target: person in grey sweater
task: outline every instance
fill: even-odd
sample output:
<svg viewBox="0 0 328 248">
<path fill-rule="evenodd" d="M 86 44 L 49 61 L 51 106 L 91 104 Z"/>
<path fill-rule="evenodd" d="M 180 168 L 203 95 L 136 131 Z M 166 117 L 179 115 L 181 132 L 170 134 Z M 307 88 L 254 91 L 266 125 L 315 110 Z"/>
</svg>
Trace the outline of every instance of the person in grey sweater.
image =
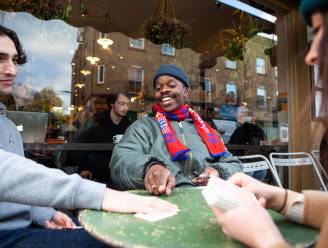
<svg viewBox="0 0 328 248">
<path fill-rule="evenodd" d="M 83 230 L 70 231 L 57 229 L 75 228 L 75 224 L 68 216 L 47 206 L 52 206 L 68 208 L 89 208 L 125 212 L 154 212 L 167 209 L 176 209 L 174 205 L 155 199 L 146 199 L 124 193 L 118 192 L 105 188 L 105 185 L 90 182 L 82 179 L 78 176 L 69 176 L 60 171 L 48 169 L 24 158 L 22 140 L 15 126 L 5 115 L 6 111 L 5 106 L 0 102 L 0 234 L 0 247 L 35 247 L 36 243 L 38 247 L 77 247 L 103 247 L 104 245 L 90 236 Z M 12 91 L 12 86 L 17 73 L 17 65 L 26 63 L 26 58 L 16 34 L 0 25 L 0 95 L 9 95 Z"/>
</svg>

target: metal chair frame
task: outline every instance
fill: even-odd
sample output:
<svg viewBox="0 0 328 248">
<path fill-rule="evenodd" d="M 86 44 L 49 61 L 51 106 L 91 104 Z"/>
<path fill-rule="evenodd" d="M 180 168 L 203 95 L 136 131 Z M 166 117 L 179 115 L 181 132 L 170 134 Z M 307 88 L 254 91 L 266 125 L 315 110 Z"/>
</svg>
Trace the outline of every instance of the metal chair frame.
<svg viewBox="0 0 328 248">
<path fill-rule="evenodd" d="M 325 184 L 324 183 L 319 170 L 317 164 L 314 159 L 309 153 L 301 152 L 281 153 L 276 153 L 274 152 L 269 155 L 272 166 L 275 171 L 275 174 L 278 175 L 278 173 L 276 167 L 287 167 L 308 166 L 313 166 L 313 167 L 323 189 L 327 192 L 327 188 Z M 275 158 L 275 156 L 288 156 L 288 158 Z M 290 158 L 290 156 L 304 156 L 302 157 Z"/>
<path fill-rule="evenodd" d="M 262 159 L 261 161 L 251 162 L 245 162 L 247 163 L 242 162 L 243 164 L 243 172 L 253 172 L 261 170 L 265 170 L 270 169 L 271 172 L 274 179 L 276 183 L 279 187 L 283 187 L 281 183 L 278 175 L 277 172 L 270 162 L 265 156 L 261 155 L 247 155 L 245 156 L 237 156 L 237 158 L 241 160 L 256 159 Z"/>
</svg>

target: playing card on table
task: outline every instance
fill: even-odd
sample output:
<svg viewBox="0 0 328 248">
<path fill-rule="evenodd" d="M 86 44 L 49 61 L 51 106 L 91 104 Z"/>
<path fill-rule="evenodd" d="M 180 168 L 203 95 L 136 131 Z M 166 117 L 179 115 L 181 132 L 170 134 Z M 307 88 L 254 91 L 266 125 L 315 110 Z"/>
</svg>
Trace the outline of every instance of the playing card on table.
<svg viewBox="0 0 328 248">
<path fill-rule="evenodd" d="M 178 213 L 176 212 L 168 212 L 170 213 L 156 214 L 135 214 L 134 216 L 141 219 L 152 222 L 158 221 L 175 215 Z"/>
</svg>

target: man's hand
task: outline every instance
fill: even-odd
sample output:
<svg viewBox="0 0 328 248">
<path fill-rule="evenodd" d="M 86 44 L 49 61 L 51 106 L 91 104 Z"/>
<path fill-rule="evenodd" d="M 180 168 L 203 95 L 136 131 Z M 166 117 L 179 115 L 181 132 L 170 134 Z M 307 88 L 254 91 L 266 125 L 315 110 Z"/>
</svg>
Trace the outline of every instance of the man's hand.
<svg viewBox="0 0 328 248">
<path fill-rule="evenodd" d="M 208 182 L 210 176 L 218 176 L 219 178 L 219 172 L 215 169 L 211 167 L 207 167 L 199 176 L 199 177 L 193 179 L 192 182 L 194 184 L 198 186 L 206 186 Z"/>
<path fill-rule="evenodd" d="M 153 194 L 158 195 L 164 194 L 169 195 L 171 194 L 172 190 L 175 186 L 175 179 L 174 177 L 168 169 L 164 167 L 160 164 L 154 164 L 147 170 L 146 175 L 144 181 L 145 186 L 148 192 Z"/>
<path fill-rule="evenodd" d="M 56 211 L 53 216 L 51 220 L 45 222 L 44 227 L 48 229 L 63 229 L 65 228 L 74 229 L 76 226 L 70 217 L 63 213 L 59 211 Z"/>
<path fill-rule="evenodd" d="M 88 170 L 85 170 L 80 172 L 80 176 L 86 179 L 92 179 L 92 172 Z"/>
</svg>

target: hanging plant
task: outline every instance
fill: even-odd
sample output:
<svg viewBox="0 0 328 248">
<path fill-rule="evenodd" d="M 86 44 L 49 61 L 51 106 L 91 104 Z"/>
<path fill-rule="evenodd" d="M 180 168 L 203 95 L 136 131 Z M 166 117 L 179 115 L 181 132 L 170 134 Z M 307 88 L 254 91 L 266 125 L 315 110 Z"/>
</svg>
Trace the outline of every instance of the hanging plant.
<svg viewBox="0 0 328 248">
<path fill-rule="evenodd" d="M 55 19 L 59 19 L 67 21 L 69 13 L 72 9 L 71 0 L 67 0 L 67 4 L 58 1 L 48 0 L 14 0 L 10 1 L 0 1 L 0 9 L 5 11 L 12 12 L 28 12 L 41 19 L 46 20 Z"/>
<path fill-rule="evenodd" d="M 239 10 L 234 13 L 237 17 L 237 21 L 233 22 L 233 27 L 229 29 L 226 29 L 219 31 L 219 38 L 215 48 L 216 50 L 219 49 L 223 52 L 224 56 L 230 60 L 243 60 L 244 51 L 246 42 L 251 38 L 261 31 L 262 27 L 262 24 L 250 16 Z"/>
<path fill-rule="evenodd" d="M 175 16 L 174 10 L 170 0 L 159 0 L 158 5 L 155 12 L 155 15 L 146 19 L 141 27 L 141 34 L 147 39 L 155 44 L 160 44 L 167 43 L 178 49 L 182 48 L 188 45 L 190 40 L 191 34 L 191 29 L 189 25 L 177 19 Z"/>
</svg>

